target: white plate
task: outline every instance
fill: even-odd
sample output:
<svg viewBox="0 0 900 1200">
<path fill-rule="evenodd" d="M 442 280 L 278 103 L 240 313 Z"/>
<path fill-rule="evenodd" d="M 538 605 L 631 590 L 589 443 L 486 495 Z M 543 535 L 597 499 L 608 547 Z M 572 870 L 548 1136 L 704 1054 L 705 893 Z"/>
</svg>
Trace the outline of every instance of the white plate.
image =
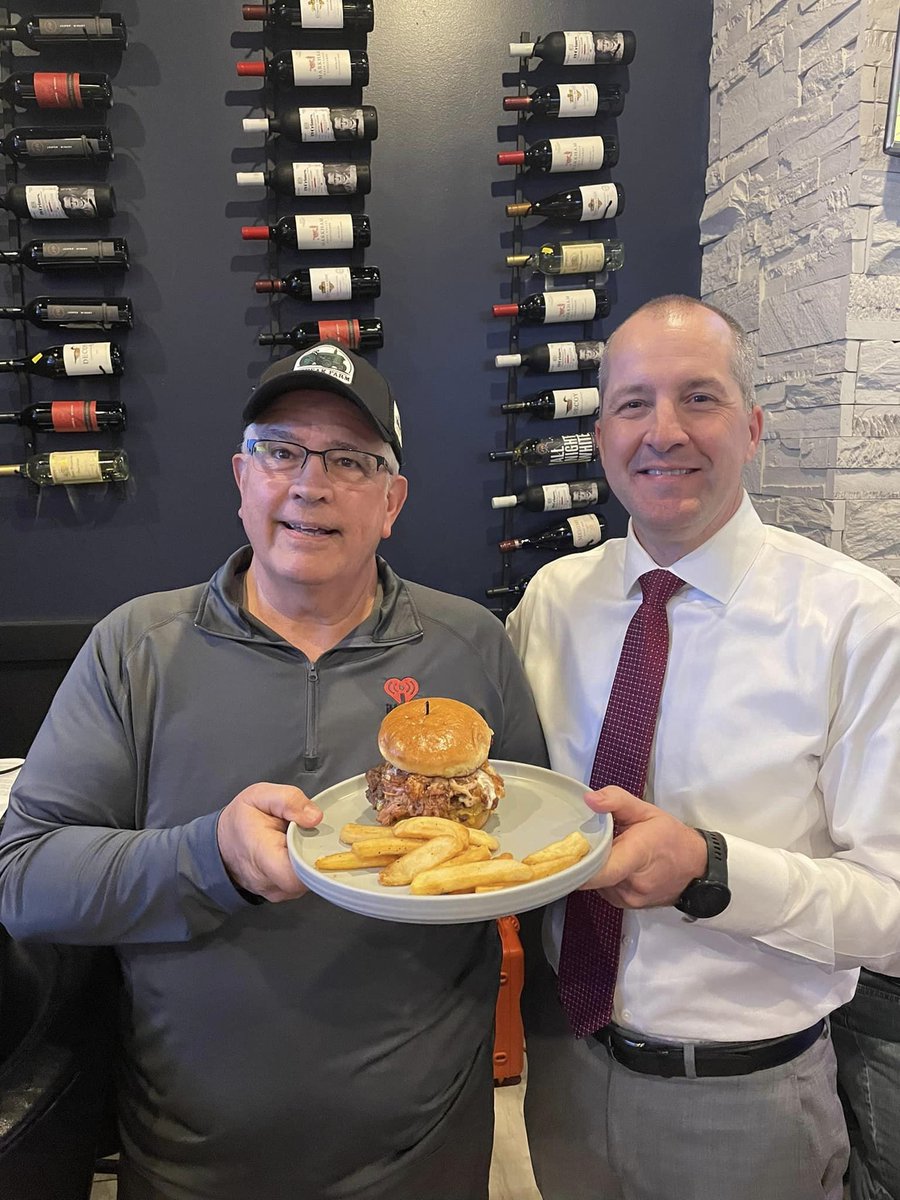
<svg viewBox="0 0 900 1200">
<path fill-rule="evenodd" d="M 323 821 L 311 831 L 290 823 L 287 835 L 288 852 L 297 875 L 315 893 L 341 907 L 360 914 L 393 921 L 426 924 L 448 924 L 481 921 L 540 907 L 572 892 L 604 864 L 612 838 L 612 821 L 608 814 L 593 814 L 584 803 L 586 784 L 549 770 L 517 762 L 497 761 L 491 764 L 505 780 L 506 794 L 484 829 L 500 839 L 500 849 L 520 858 L 579 829 L 591 843 L 591 850 L 578 864 L 544 879 L 511 887 L 499 892 L 466 895 L 412 896 L 408 887 L 384 887 L 377 882 L 377 868 L 335 872 L 319 872 L 312 864 L 320 856 L 349 849 L 339 841 L 339 829 L 349 821 L 377 825 L 375 814 L 365 797 L 365 775 L 359 775 L 326 789 L 313 798 L 324 811 Z"/>
</svg>

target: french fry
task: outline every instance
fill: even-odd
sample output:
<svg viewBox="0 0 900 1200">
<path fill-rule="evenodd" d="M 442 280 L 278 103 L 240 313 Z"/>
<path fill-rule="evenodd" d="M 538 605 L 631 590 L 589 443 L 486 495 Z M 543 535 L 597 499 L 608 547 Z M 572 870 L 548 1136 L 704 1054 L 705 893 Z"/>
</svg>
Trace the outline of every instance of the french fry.
<svg viewBox="0 0 900 1200">
<path fill-rule="evenodd" d="M 321 871 L 337 871 L 379 866 L 385 866 L 395 861 L 394 857 L 386 856 L 374 859 L 361 859 L 351 851 L 326 855 L 315 860 L 314 867 Z"/>
<path fill-rule="evenodd" d="M 399 821 L 390 828 L 394 836 L 423 839 L 431 839 L 441 836 L 454 838 L 460 850 L 464 850 L 470 843 L 470 831 L 459 823 L 446 818 L 434 817 L 414 817 Z"/>
<path fill-rule="evenodd" d="M 530 866 L 557 858 L 574 856 L 576 861 L 589 852 L 590 844 L 580 831 L 575 831 L 563 839 L 550 844 L 524 857 L 522 861 Z"/>
<path fill-rule="evenodd" d="M 506 851 L 508 852 L 503 852 L 494 856 L 494 861 L 506 860 L 510 860 L 514 859 L 513 853 Z"/>
<path fill-rule="evenodd" d="M 512 883 L 505 884 L 481 885 L 475 888 L 474 891 L 477 894 L 501 891 L 517 885 Z"/>
<path fill-rule="evenodd" d="M 532 877 L 532 868 L 514 860 L 492 860 L 456 866 L 443 865 L 415 874 L 411 882 L 411 895 L 435 895 L 463 890 L 489 884 L 507 883 L 511 884 L 529 882 Z"/>
<path fill-rule="evenodd" d="M 390 858 L 397 858 L 420 846 L 422 841 L 414 839 L 405 839 L 387 836 L 379 838 L 365 839 L 353 844 L 352 852 L 362 859 L 368 861 L 373 858 L 385 857 Z"/>
<path fill-rule="evenodd" d="M 391 862 L 379 875 L 379 882 L 386 886 L 402 886 L 410 883 L 417 874 L 438 866 L 459 852 L 460 846 L 458 838 L 447 836 L 437 836 L 421 842 L 416 848 Z"/>
<path fill-rule="evenodd" d="M 487 847 L 492 852 L 499 849 L 499 842 L 497 838 L 485 832 L 484 830 L 467 827 L 468 837 L 470 845 L 481 846 Z"/>
<path fill-rule="evenodd" d="M 343 826 L 339 833 L 340 841 L 346 844 L 353 845 L 360 841 L 393 836 L 393 830 L 381 825 L 372 825 L 357 823 L 348 823 Z"/>
<path fill-rule="evenodd" d="M 531 864 L 525 864 L 530 866 L 533 880 L 542 879 L 571 867 L 581 860 L 582 855 L 576 856 L 570 855 L 568 856 L 560 856 Z"/>
<path fill-rule="evenodd" d="M 490 860 L 491 856 L 490 851 L 487 846 L 471 846 L 456 855 L 443 864 L 445 866 L 458 866 L 470 863 Z"/>
</svg>

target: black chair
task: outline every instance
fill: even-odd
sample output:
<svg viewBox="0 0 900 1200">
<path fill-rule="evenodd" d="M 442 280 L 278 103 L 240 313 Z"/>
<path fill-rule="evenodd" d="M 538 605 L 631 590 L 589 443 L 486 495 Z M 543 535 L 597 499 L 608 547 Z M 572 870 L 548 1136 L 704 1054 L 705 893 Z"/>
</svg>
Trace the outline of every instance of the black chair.
<svg viewBox="0 0 900 1200">
<path fill-rule="evenodd" d="M 0 926 L 0 1196 L 15 1200 L 84 1200 L 90 1194 L 96 1159 L 112 1149 L 114 1035 L 119 976 L 111 950 L 18 943 Z"/>
</svg>

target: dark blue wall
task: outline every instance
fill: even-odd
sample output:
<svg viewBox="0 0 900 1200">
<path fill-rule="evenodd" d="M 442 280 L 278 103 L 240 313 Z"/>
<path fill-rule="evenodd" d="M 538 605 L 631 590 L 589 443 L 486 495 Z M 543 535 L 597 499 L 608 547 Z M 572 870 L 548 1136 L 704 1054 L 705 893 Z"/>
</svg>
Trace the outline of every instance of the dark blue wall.
<svg viewBox="0 0 900 1200">
<path fill-rule="evenodd" d="M 384 295 L 372 305 L 354 305 L 356 315 L 378 314 L 385 322 L 386 346 L 374 359 L 395 385 L 404 423 L 412 497 L 386 552 L 403 575 L 478 598 L 499 576 L 500 519 L 487 499 L 502 489 L 503 470 L 487 461 L 487 451 L 504 443 L 499 406 L 507 385 L 491 361 L 508 335 L 488 314 L 510 283 L 504 260 L 511 226 L 503 211 L 513 172 L 493 164 L 499 140 L 509 138 L 512 119 L 501 112 L 501 95 L 514 89 L 506 43 L 528 28 L 535 35 L 557 28 L 634 28 L 638 42 L 624 115 L 617 120 L 622 162 L 612 174 L 628 191 L 627 209 L 616 230 L 628 250 L 607 332 L 640 302 L 670 290 L 697 294 L 700 268 L 698 229 L 706 160 L 711 0 L 607 0 L 601 7 L 589 0 L 488 5 L 447 0 L 376 0 L 376 28 L 369 41 L 373 77 L 363 99 L 378 106 L 381 132 L 371 151 L 373 190 L 364 205 L 373 222 L 373 243 L 363 259 L 383 269 Z M 130 27 L 131 43 L 115 72 L 116 105 L 108 116 L 118 155 L 106 174 L 119 193 L 119 213 L 107 227 L 131 242 L 134 265 L 124 282 L 104 283 L 107 295 L 123 291 L 133 298 L 139 324 L 124 340 L 128 371 L 119 384 L 33 382 L 33 398 L 122 395 L 132 418 L 123 439 L 135 474 L 123 495 L 92 488 L 35 490 L 17 479 L 0 479 L 0 621 L 92 620 L 131 595 L 205 579 L 242 538 L 229 462 L 246 394 L 267 359 L 255 340 L 271 314 L 251 285 L 266 269 L 266 250 L 240 240 L 240 224 L 262 220 L 275 211 L 262 195 L 237 189 L 233 173 L 258 161 L 259 137 L 242 133 L 240 122 L 259 96 L 255 81 L 236 78 L 234 61 L 263 46 L 258 26 L 241 23 L 239 0 L 116 0 Z M 23 448 L 21 430 L 0 427 L 0 461 L 17 461 Z M 27 274 L 25 296 L 68 290 L 61 278 Z M 3 408 L 28 400 L 14 377 L 5 377 Z M 321 306 L 295 306 L 283 324 L 331 313 Z M 22 238 L 62 233 L 57 228 L 22 222 Z M 574 177 L 554 176 L 535 184 L 532 195 L 566 185 Z M 1 331 L 3 356 L 23 340 L 12 327 Z M 31 330 L 31 348 L 67 339 Z M 43 440 L 38 449 L 69 448 L 77 443 L 59 438 Z M 20 281 L 12 271 L 0 291 L 14 298 Z M 283 252 L 277 262 L 286 271 L 302 260 Z M 54 11 L 82 11 L 92 5 L 55 3 Z M 525 379 L 521 392 L 551 383 Z"/>
</svg>

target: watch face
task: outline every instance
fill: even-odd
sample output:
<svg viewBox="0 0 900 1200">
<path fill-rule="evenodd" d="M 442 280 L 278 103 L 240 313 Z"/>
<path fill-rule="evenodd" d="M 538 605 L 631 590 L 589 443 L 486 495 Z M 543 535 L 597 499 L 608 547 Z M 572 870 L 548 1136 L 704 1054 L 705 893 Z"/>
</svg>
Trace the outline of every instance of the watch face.
<svg viewBox="0 0 900 1200">
<path fill-rule="evenodd" d="M 726 884 L 708 880 L 696 881 L 685 890 L 676 907 L 689 916 L 702 919 L 718 915 L 725 910 L 731 899 L 730 890 Z"/>
</svg>

